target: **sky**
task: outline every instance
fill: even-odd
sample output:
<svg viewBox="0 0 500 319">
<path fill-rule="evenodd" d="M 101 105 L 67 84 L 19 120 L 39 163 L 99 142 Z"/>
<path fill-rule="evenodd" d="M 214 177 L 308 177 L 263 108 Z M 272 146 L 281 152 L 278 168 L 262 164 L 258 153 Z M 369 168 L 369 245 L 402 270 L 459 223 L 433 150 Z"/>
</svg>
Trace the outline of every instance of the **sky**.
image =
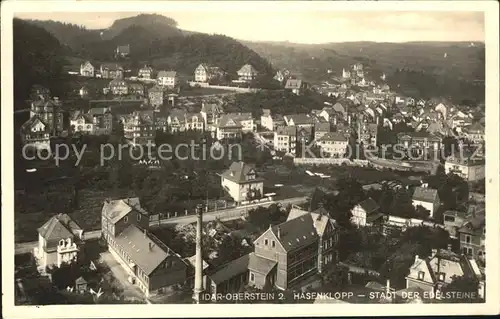
<svg viewBox="0 0 500 319">
<path fill-rule="evenodd" d="M 317 11 L 305 11 L 277 12 L 273 11 L 227 12 L 222 13 L 215 11 L 195 11 L 154 12 L 170 17 L 178 22 L 178 27 L 182 29 L 212 34 L 223 34 L 240 40 L 257 41 L 287 41 L 297 43 L 318 43 L 364 41 L 387 42 L 430 41 L 460 41 L 485 42 L 483 12 L 444 12 L 415 11 L 411 12 L 357 11 L 333 12 Z M 44 12 L 30 13 L 15 14 L 19 18 L 62 21 L 86 26 L 91 29 L 98 29 L 110 27 L 114 20 L 139 14 L 141 12 L 104 12 L 100 13 L 76 12 Z"/>
</svg>

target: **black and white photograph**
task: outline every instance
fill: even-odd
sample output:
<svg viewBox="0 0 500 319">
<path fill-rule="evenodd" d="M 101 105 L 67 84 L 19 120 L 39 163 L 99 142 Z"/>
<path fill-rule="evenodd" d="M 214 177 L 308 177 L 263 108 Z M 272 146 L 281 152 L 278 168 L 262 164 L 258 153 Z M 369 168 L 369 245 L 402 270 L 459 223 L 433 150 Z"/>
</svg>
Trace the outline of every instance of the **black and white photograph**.
<svg viewBox="0 0 500 319">
<path fill-rule="evenodd" d="M 269 315 L 266 306 L 275 305 L 274 316 L 361 314 L 499 314 L 498 261 L 499 196 L 498 3 L 494 1 L 436 1 L 436 5 L 423 1 L 279 1 L 275 2 L 195 1 L 64 1 L 6 1 L 2 6 L 2 213 L 3 302 L 6 317 L 55 318 L 96 316 L 181 316 L 197 310 L 200 315 L 227 316 Z M 166 305 L 177 307 L 177 315 L 147 310 Z"/>
</svg>

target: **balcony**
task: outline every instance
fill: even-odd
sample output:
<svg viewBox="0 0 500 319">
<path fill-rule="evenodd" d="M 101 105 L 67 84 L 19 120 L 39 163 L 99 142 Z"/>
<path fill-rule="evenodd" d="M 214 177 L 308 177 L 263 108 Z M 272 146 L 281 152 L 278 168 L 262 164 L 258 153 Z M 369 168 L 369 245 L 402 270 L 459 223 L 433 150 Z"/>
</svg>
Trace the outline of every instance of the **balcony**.
<svg viewBox="0 0 500 319">
<path fill-rule="evenodd" d="M 57 247 L 57 252 L 61 254 L 63 253 L 67 253 L 74 252 L 79 250 L 78 246 L 74 243 L 70 245 L 61 246 L 61 245 Z"/>
</svg>

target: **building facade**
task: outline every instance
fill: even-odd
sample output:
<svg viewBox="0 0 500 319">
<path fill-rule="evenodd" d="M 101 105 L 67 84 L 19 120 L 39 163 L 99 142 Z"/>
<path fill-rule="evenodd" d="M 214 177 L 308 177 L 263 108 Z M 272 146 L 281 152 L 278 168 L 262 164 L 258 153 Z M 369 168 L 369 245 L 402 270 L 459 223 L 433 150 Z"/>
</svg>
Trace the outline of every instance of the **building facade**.
<svg viewBox="0 0 500 319">
<path fill-rule="evenodd" d="M 221 174 L 221 184 L 225 191 L 232 197 L 235 202 L 240 203 L 246 201 L 250 201 L 255 199 L 259 199 L 263 197 L 263 184 L 264 180 L 258 176 L 256 170 L 253 165 L 250 165 L 240 161 L 241 162 L 233 162 L 228 170 L 227 170 Z"/>
</svg>

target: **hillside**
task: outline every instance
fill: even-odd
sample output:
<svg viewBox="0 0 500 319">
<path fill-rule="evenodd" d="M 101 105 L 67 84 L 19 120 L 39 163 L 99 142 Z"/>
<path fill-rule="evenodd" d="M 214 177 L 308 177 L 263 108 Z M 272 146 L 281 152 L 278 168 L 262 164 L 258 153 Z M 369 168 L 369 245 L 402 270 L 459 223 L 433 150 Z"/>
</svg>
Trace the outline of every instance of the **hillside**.
<svg viewBox="0 0 500 319">
<path fill-rule="evenodd" d="M 232 38 L 221 35 L 210 35 L 201 33 L 187 32 L 177 28 L 175 20 L 157 14 L 142 14 L 138 16 L 116 20 L 109 28 L 102 30 L 90 30 L 74 25 L 51 21 L 28 21 L 33 24 L 44 27 L 63 43 L 67 44 L 72 49 L 71 57 L 99 62 L 108 62 L 114 60 L 114 51 L 117 46 L 130 44 L 130 56 L 122 62 L 133 70 L 145 63 L 150 64 L 159 69 L 174 69 L 181 73 L 192 74 L 197 65 L 201 63 L 209 63 L 221 67 L 233 75 L 243 65 L 250 62 L 260 73 L 273 74 L 272 66 L 257 53 Z"/>
<path fill-rule="evenodd" d="M 342 69 L 356 62 L 361 62 L 365 65 L 366 73 L 373 78 L 378 78 L 381 73 L 387 73 L 389 84 L 396 88 L 398 84 L 402 87 L 415 85 L 422 87 L 417 90 L 423 91 L 423 96 L 438 94 L 440 91 L 446 95 L 456 94 L 458 89 L 467 91 L 467 99 L 472 95 L 480 100 L 484 98 L 484 87 L 477 86 L 477 82 L 484 81 L 484 44 L 476 43 L 471 47 L 470 43 L 440 42 L 377 43 L 371 42 L 359 42 L 316 44 L 312 45 L 283 42 L 255 42 L 241 41 L 246 45 L 265 58 L 278 68 L 286 68 L 301 74 L 307 80 L 314 82 L 328 80 L 333 75 L 341 75 Z M 332 74 L 327 73 L 328 68 L 332 70 Z M 445 87 L 451 83 L 451 88 Z M 419 76 L 422 72 L 426 76 Z"/>
<path fill-rule="evenodd" d="M 14 19 L 13 26 L 14 42 L 13 44 L 14 89 L 15 108 L 22 108 L 22 101 L 28 99 L 31 87 L 36 84 L 40 84 L 51 89 L 54 95 L 58 95 L 61 88 L 51 86 L 52 79 L 57 78 L 61 75 L 62 67 L 64 62 L 61 57 L 64 53 L 64 50 L 57 39 L 51 34 L 43 28 L 31 24 L 19 19 Z"/>
</svg>

